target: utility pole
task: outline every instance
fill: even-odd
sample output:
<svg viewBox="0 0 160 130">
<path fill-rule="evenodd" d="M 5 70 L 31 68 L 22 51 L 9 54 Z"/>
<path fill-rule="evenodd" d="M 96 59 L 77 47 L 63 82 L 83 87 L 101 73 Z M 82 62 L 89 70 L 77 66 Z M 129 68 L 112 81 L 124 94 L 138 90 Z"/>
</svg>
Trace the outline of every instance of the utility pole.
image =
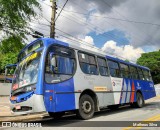
<svg viewBox="0 0 160 130">
<path fill-rule="evenodd" d="M 56 0 L 52 0 L 52 9 L 51 22 L 50 35 L 51 38 L 55 38 L 55 23 L 56 9 L 57 9 L 56 6 Z"/>
</svg>

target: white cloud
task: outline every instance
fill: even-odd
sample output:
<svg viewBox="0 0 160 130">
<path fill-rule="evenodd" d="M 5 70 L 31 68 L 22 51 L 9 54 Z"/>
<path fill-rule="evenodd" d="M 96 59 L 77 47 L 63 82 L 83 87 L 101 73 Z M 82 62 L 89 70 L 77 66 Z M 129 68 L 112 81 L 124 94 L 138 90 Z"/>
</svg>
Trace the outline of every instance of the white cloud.
<svg viewBox="0 0 160 130">
<path fill-rule="evenodd" d="M 117 43 L 114 41 L 107 41 L 102 48 L 102 50 L 106 52 L 107 54 L 114 55 L 118 58 L 123 58 L 124 60 L 127 59 L 133 62 L 135 62 L 137 59 L 138 58 L 140 57 L 143 52 L 144 54 L 144 51 L 140 48 L 134 48 L 133 46 L 129 45 L 121 46 L 117 46 Z"/>
<path fill-rule="evenodd" d="M 160 36 L 159 38 L 160 31 L 158 27 L 145 24 L 130 23 L 128 22 L 116 20 L 115 19 L 103 18 L 104 17 L 113 17 L 121 19 L 126 19 L 135 21 L 139 21 L 151 23 L 159 23 L 160 19 L 159 15 L 160 9 L 160 2 L 157 0 L 148 1 L 144 0 L 139 1 L 139 0 L 128 1 L 126 0 L 103 0 L 98 1 L 96 0 L 69 0 L 61 14 L 56 22 L 56 27 L 65 32 L 77 38 L 83 39 L 89 33 L 94 31 L 98 34 L 100 34 L 116 29 L 125 33 L 125 36 L 129 39 L 132 44 L 133 48 L 142 47 L 143 49 L 145 45 L 158 49 L 160 46 L 159 42 L 160 40 Z M 51 5 L 50 0 L 46 0 L 41 2 L 43 0 L 37 0 L 41 3 L 43 10 L 42 15 L 50 21 L 51 12 L 51 8 L 42 3 L 44 3 Z M 37 30 L 47 35 L 50 31 L 50 28 L 38 24 L 33 27 Z M 106 35 L 113 40 L 116 39 L 112 34 L 106 34 L 101 38 L 105 39 Z M 63 33 L 56 30 L 56 36 L 60 35 L 64 35 L 67 37 L 71 37 Z M 57 3 L 61 8 L 64 4 L 65 0 L 62 0 Z M 46 20 L 42 19 L 40 23 L 49 24 Z M 83 13 L 89 15 L 85 15 L 71 12 L 78 12 Z M 94 17 L 90 15 L 97 15 L 101 17 Z M 57 15 L 60 9 L 60 7 L 57 11 Z M 107 6 L 107 2 L 111 7 Z M 64 40 L 65 38 L 61 39 Z M 40 28 L 46 28 L 45 29 Z M 123 42 L 124 41 L 118 41 Z"/>
<path fill-rule="evenodd" d="M 92 37 L 90 36 L 85 36 L 84 42 L 85 41 L 87 43 L 92 44 L 90 45 L 94 45 L 94 42 Z"/>
</svg>

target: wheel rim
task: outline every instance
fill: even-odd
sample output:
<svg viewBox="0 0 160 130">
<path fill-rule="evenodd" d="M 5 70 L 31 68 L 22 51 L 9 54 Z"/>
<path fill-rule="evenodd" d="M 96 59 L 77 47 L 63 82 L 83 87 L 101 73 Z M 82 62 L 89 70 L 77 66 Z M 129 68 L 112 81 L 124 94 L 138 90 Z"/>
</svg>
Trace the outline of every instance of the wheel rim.
<svg viewBox="0 0 160 130">
<path fill-rule="evenodd" d="M 91 110 L 91 103 L 88 101 L 84 101 L 82 104 L 82 108 L 84 112 L 85 113 L 89 113 Z"/>
</svg>

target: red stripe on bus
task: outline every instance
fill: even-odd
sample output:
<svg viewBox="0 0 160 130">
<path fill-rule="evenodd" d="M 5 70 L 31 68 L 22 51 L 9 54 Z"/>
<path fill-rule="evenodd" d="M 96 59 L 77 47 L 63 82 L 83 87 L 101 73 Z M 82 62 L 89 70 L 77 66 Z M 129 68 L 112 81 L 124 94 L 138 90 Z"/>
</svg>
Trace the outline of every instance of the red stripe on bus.
<svg viewBox="0 0 160 130">
<path fill-rule="evenodd" d="M 131 93 L 131 97 L 130 102 L 132 102 L 133 104 L 134 100 L 134 93 L 135 89 L 134 82 L 132 82 L 132 86 L 131 90 L 132 92 Z"/>
</svg>

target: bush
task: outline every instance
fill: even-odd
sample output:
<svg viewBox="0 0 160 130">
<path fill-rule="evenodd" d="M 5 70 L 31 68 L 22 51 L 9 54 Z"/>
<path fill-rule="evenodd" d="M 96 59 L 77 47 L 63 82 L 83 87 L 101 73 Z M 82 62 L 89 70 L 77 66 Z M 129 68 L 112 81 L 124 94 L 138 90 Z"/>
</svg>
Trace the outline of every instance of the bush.
<svg viewBox="0 0 160 130">
<path fill-rule="evenodd" d="M 12 52 L 6 54 L 2 54 L 4 55 L 0 58 L 0 73 L 4 73 L 5 71 L 5 66 L 9 64 L 13 64 L 17 63 L 17 55 L 19 54 L 15 53 L 10 53 Z M 10 69 L 8 73 L 13 74 L 14 73 L 14 69 Z"/>
</svg>

